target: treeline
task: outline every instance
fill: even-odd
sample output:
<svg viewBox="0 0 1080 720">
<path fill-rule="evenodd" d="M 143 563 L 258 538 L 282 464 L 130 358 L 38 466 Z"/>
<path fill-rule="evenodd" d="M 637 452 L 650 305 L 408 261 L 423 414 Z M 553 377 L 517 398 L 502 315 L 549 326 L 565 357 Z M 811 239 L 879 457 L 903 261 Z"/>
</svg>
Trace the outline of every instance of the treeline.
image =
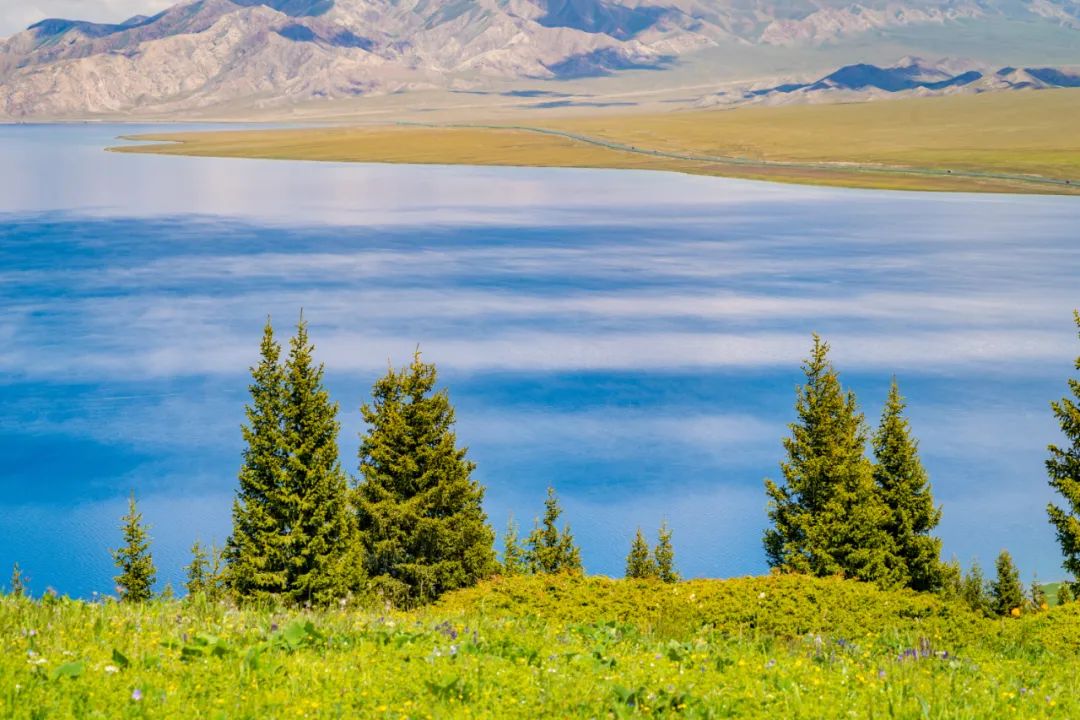
<svg viewBox="0 0 1080 720">
<path fill-rule="evenodd" d="M 562 508 L 550 487 L 543 514 L 523 541 L 512 517 L 506 529 L 501 560 L 494 551 L 495 534 L 482 508 L 484 489 L 471 477 L 475 467 L 454 433 L 455 413 L 445 389 L 437 389 L 437 371 L 417 353 L 407 368 L 391 369 L 373 385 L 371 400 L 360 409 L 368 430 L 361 436 L 356 479 L 343 470 L 338 452 L 338 409 L 323 385 L 324 366 L 316 363 L 306 324 L 302 318 L 284 356 L 268 320 L 252 377 L 243 433 L 245 447 L 232 514 L 232 531 L 223 549 L 194 545 L 185 588 L 192 596 L 319 606 L 378 600 L 400 606 L 415 606 L 497 574 L 582 572 L 580 551 L 568 526 L 558 527 Z M 871 433 L 853 392 L 844 388 L 829 356 L 829 345 L 815 335 L 795 402 L 796 418 L 783 442 L 782 481 L 765 480 L 770 525 L 763 537 L 766 556 L 773 571 L 851 577 L 887 588 L 903 587 L 953 597 L 988 615 L 1011 615 L 1047 607 L 1045 592 L 1036 580 L 1026 590 L 1007 550 L 997 558 L 995 579 L 989 582 L 976 562 L 965 573 L 956 560 L 941 561 L 941 540 L 932 534 L 942 518 L 906 414 L 906 403 L 894 378 L 877 428 Z M 1070 394 L 1050 405 L 1070 445 L 1049 447 L 1049 482 L 1065 501 L 1064 507 L 1047 507 L 1073 581 L 1059 585 L 1056 601 L 1072 601 L 1080 571 L 1080 379 L 1068 380 Z M 122 600 L 138 603 L 152 598 L 156 576 L 147 531 L 132 495 L 123 523 L 123 546 L 112 554 L 121 574 L 116 579 Z M 639 527 L 627 555 L 627 578 L 677 582 L 671 530 L 664 521 L 652 548 Z M 16 564 L 11 592 L 23 594 L 27 582 Z"/>
</svg>

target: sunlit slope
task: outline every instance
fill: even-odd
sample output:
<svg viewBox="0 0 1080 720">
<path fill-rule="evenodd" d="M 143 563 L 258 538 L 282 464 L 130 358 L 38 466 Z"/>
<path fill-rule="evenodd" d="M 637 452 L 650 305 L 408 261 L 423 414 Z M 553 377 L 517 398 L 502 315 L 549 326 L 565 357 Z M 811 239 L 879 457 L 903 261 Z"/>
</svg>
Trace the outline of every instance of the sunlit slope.
<svg viewBox="0 0 1080 720">
<path fill-rule="evenodd" d="M 1080 193 L 1080 89 L 929 98 L 856 104 L 742 108 L 734 110 L 548 119 L 536 116 L 510 124 L 437 126 L 404 125 L 159 135 L 143 137 L 174 144 L 122 148 L 127 151 L 190 155 L 336 161 L 652 169 L 817 184 L 903 189 L 1062 193 Z"/>
</svg>

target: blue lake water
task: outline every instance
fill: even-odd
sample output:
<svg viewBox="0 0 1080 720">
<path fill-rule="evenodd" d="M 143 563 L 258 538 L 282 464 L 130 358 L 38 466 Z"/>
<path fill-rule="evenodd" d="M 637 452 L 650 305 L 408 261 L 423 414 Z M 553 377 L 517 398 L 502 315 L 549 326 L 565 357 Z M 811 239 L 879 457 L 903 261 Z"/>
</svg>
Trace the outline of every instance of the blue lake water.
<svg viewBox="0 0 1080 720">
<path fill-rule="evenodd" d="M 691 576 L 732 576 L 766 569 L 759 539 L 766 522 L 762 478 L 776 475 L 801 364 L 815 330 L 832 342 L 836 362 L 874 424 L 892 375 L 899 378 L 944 517 L 945 553 L 989 565 L 1000 548 L 1011 549 L 1026 577 L 1059 578 L 1060 556 L 1046 520 L 1045 446 L 1060 438 L 1047 404 L 1062 395 L 1079 351 L 1070 311 L 1080 303 L 1080 201 L 1074 198 L 915 194 L 810 188 L 646 172 L 348 165 L 131 156 L 101 152 L 131 126 L 0 127 L 0 572 L 19 560 L 38 593 L 48 586 L 76 595 L 111 591 L 118 520 L 128 491 L 135 489 L 150 524 L 162 579 L 179 583 L 191 542 L 224 541 L 239 458 L 247 376 L 268 313 L 285 337 L 303 307 L 341 415 L 344 465 L 355 472 L 359 406 L 388 362 L 404 364 L 417 344 L 438 367 L 458 409 L 459 435 L 477 464 L 492 522 L 501 531 L 510 512 L 526 527 L 541 508 L 547 484 L 558 488 L 589 571 L 619 575 L 634 529 L 671 521 L 680 570 Z"/>
</svg>

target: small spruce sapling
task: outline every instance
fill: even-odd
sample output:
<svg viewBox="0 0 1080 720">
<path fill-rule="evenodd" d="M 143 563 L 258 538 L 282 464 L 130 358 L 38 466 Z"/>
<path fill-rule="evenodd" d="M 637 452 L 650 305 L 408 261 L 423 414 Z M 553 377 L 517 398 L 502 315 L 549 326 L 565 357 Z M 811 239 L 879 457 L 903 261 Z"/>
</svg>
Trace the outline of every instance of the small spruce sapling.
<svg viewBox="0 0 1080 720">
<path fill-rule="evenodd" d="M 14 563 L 11 577 L 10 594 L 14 597 L 23 597 L 26 593 L 27 578 L 24 575 L 18 562 Z"/>
<path fill-rule="evenodd" d="M 680 579 L 674 563 L 674 550 L 672 544 L 672 531 L 665 520 L 661 525 L 658 534 L 658 542 L 654 550 L 654 556 L 658 579 L 666 583 L 675 583 Z"/>
<path fill-rule="evenodd" d="M 569 526 L 564 526 L 560 532 L 557 525 L 562 512 L 558 499 L 553 488 L 549 487 L 545 507 L 545 512 L 542 522 L 537 522 L 527 540 L 526 561 L 532 573 L 581 572 L 582 568 L 579 549 L 575 543 Z"/>
<path fill-rule="evenodd" d="M 1037 575 L 1034 575 L 1029 590 L 1029 595 L 1032 608 L 1035 612 L 1040 612 L 1049 608 L 1048 600 L 1044 588 L 1038 580 Z"/>
<path fill-rule="evenodd" d="M 502 571 L 504 575 L 513 576 L 524 574 L 527 570 L 525 559 L 525 552 L 521 545 L 518 525 L 511 516 L 508 521 L 507 527 L 504 536 L 504 543 L 502 563 Z"/>
<path fill-rule="evenodd" d="M 627 579 L 652 579 L 658 577 L 657 563 L 650 553 L 650 549 L 639 526 L 632 542 L 630 551 L 627 557 L 625 575 Z"/>
<path fill-rule="evenodd" d="M 1007 616 L 1018 616 L 1024 604 L 1024 594 L 1022 585 L 1019 578 L 1019 572 L 1015 566 L 1009 553 L 1003 549 L 996 561 L 996 578 L 992 585 L 992 593 L 995 611 L 998 615 Z"/>
<path fill-rule="evenodd" d="M 143 522 L 141 513 L 137 509 L 134 492 L 129 498 L 129 511 L 122 519 L 123 547 L 112 551 L 115 564 L 121 572 L 115 579 L 123 601 L 128 602 L 147 602 L 153 597 L 153 586 L 156 580 L 156 570 L 151 555 L 148 528 Z"/>
</svg>

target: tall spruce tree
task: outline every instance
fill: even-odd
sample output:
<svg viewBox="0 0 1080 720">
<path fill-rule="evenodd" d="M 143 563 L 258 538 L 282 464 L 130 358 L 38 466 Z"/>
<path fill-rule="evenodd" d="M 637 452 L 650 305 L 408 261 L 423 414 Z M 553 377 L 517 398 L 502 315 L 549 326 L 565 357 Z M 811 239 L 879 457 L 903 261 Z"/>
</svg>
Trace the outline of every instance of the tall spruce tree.
<svg viewBox="0 0 1080 720">
<path fill-rule="evenodd" d="M 471 585 L 497 572 L 493 533 L 482 507 L 484 488 L 471 477 L 476 465 L 467 459 L 467 448 L 459 448 L 454 430 L 455 412 L 446 390 L 435 391 L 437 375 L 435 365 L 424 363 L 418 350 L 409 366 L 398 371 L 391 368 L 373 387 L 373 401 L 360 409 L 369 430 L 362 438 L 359 453 L 362 479 L 357 489 L 358 518 L 366 556 L 366 567 L 376 590 L 401 603 L 427 602 L 451 590 Z"/>
<path fill-rule="evenodd" d="M 331 401 L 323 384 L 324 366 L 313 361 L 314 347 L 309 338 L 306 322 L 301 317 L 285 365 L 284 441 L 288 451 L 284 468 L 283 523 L 288 554 L 286 567 L 287 595 L 292 601 L 302 604 L 324 604 L 343 599 L 360 586 L 363 574 L 361 550 L 348 480 L 340 464 L 337 439 L 339 434 L 338 405 Z"/>
<path fill-rule="evenodd" d="M 1024 604 L 1024 592 L 1019 573 L 1007 551 L 1003 550 L 999 555 L 996 561 L 996 578 L 992 585 L 993 609 L 999 615 L 1007 616 L 1019 613 Z"/>
<path fill-rule="evenodd" d="M 251 403 L 245 407 L 247 423 L 241 428 L 245 446 L 236 497 L 233 506 L 233 527 L 224 550 L 224 585 L 239 598 L 259 600 L 283 597 L 289 585 L 289 549 L 284 506 L 287 489 L 287 461 L 289 453 L 284 426 L 284 414 L 287 401 L 284 371 L 280 363 L 281 348 L 275 339 L 271 323 L 268 318 L 262 338 L 259 363 L 251 368 L 252 381 L 249 387 Z"/>
<path fill-rule="evenodd" d="M 129 511 L 122 519 L 122 531 L 124 546 L 111 552 L 120 574 L 115 578 L 123 602 L 146 602 L 153 598 L 153 586 L 156 580 L 156 569 L 153 563 L 147 526 L 143 523 L 142 516 L 137 509 L 134 493 L 129 497 Z"/>
<path fill-rule="evenodd" d="M 783 441 L 788 458 L 781 465 L 784 478 L 783 486 L 766 479 L 771 527 L 765 533 L 764 544 L 770 566 L 820 576 L 840 574 L 890 587 L 903 581 L 893 539 L 883 530 L 889 513 L 875 487 L 872 465 L 865 455 L 867 428 L 853 393 L 844 391 L 828 357 L 829 345 L 814 334 L 811 354 L 803 366 L 807 383 L 798 389 L 796 402 L 797 422 L 790 424 L 791 436 Z"/>
<path fill-rule="evenodd" d="M 662 523 L 658 532 L 658 541 L 654 549 L 654 560 L 657 570 L 657 576 L 663 583 L 675 583 L 680 579 L 674 563 L 674 551 L 672 543 L 672 532 L 665 519 Z"/>
<path fill-rule="evenodd" d="M 225 549 L 225 583 L 240 598 L 266 599 L 273 598 L 296 604 L 325 604 L 342 599 L 361 585 L 362 571 L 358 537 L 347 478 L 339 463 L 337 407 L 323 386 L 323 366 L 315 364 L 306 322 L 301 318 L 284 364 L 269 320 L 264 330 L 260 363 L 252 368 L 251 399 L 243 432 L 246 446 L 233 513 L 233 531 Z"/>
<path fill-rule="evenodd" d="M 504 533 L 504 543 L 501 567 L 503 575 L 512 576 L 523 574 L 528 570 L 525 561 L 525 552 L 521 545 L 518 525 L 511 515 Z"/>
<path fill-rule="evenodd" d="M 558 521 L 562 511 L 553 488 L 549 487 L 545 504 L 545 511 L 542 521 L 536 523 L 528 538 L 526 553 L 526 561 L 531 572 L 536 573 L 558 573 L 563 572 L 578 573 L 582 571 L 580 552 L 574 541 L 569 525 L 559 530 Z"/>
<path fill-rule="evenodd" d="M 1050 404 L 1068 444 L 1064 446 L 1049 445 L 1050 458 L 1046 462 L 1051 487 L 1059 493 L 1065 502 L 1064 508 L 1052 503 L 1048 505 L 1049 519 L 1054 528 L 1064 556 L 1063 567 L 1075 578 L 1080 578 L 1080 377 L 1068 379 L 1068 385 L 1071 395 Z M 1080 311 L 1074 311 L 1074 320 L 1080 329 Z M 1075 369 L 1080 370 L 1080 355 L 1075 361 Z M 1074 595 L 1078 588 L 1073 587 Z"/>
<path fill-rule="evenodd" d="M 625 577 L 629 579 L 653 579 L 658 577 L 657 563 L 651 554 L 649 546 L 639 526 L 636 532 L 626 563 Z"/>
<path fill-rule="evenodd" d="M 891 386 L 880 424 L 872 440 L 875 456 L 874 479 L 888 512 L 884 528 L 893 540 L 900 565 L 901 583 L 916 590 L 929 591 L 937 589 L 942 584 L 941 540 L 929 534 L 940 523 L 941 511 L 935 506 L 928 477 L 919 457 L 917 442 L 912 438 L 909 422 L 904 415 L 906 405 L 895 378 Z"/>
</svg>

